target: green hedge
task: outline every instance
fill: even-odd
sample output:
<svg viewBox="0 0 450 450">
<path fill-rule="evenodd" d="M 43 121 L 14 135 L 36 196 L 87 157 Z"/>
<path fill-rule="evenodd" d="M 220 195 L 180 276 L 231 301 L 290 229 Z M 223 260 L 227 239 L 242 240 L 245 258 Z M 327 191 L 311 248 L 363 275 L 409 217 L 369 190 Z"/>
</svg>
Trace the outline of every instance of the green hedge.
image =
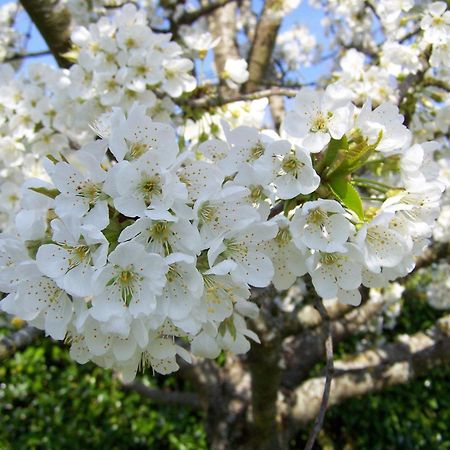
<svg viewBox="0 0 450 450">
<path fill-rule="evenodd" d="M 121 391 L 120 382 L 112 378 L 111 373 L 90 364 L 79 366 L 71 361 L 66 350 L 44 339 L 37 346 L 31 347 L 7 361 L 0 368 L 0 450 L 43 449 L 47 450 L 144 449 L 197 450 L 206 449 L 205 435 L 199 415 L 183 408 L 171 408 L 157 405 L 135 393 Z"/>
</svg>

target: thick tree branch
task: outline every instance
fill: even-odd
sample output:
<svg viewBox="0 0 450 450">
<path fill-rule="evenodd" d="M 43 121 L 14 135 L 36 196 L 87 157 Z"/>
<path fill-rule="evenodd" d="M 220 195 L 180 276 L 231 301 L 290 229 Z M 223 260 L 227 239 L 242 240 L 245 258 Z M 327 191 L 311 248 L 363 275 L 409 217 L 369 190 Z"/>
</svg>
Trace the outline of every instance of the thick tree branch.
<svg viewBox="0 0 450 450">
<path fill-rule="evenodd" d="M 295 336 L 306 330 L 318 328 L 322 322 L 321 316 L 313 306 L 308 304 L 300 307 L 295 311 L 287 315 L 283 327 L 283 337 Z M 343 304 L 336 301 L 330 304 L 326 305 L 327 312 L 331 320 L 339 319 L 349 312 L 353 309 L 350 305 Z"/>
<path fill-rule="evenodd" d="M 275 130 L 278 130 L 282 122 L 285 110 L 284 105 L 284 97 L 275 95 L 269 98 L 269 105 L 274 125 Z M 286 96 L 291 96 L 290 94 Z"/>
<path fill-rule="evenodd" d="M 332 383 L 329 404 L 333 406 L 353 397 L 379 391 L 388 387 L 409 382 L 416 377 L 425 374 L 433 367 L 450 362 L 450 316 L 446 316 L 438 321 L 434 326 L 424 332 L 420 332 L 410 336 L 400 336 L 397 342 L 386 345 L 374 350 L 368 350 L 348 360 L 335 362 L 335 375 Z M 293 406 L 289 413 L 295 428 L 303 427 L 317 416 L 321 403 L 321 394 L 325 380 L 323 376 L 306 381 L 295 390 Z"/>
<path fill-rule="evenodd" d="M 21 0 L 20 2 L 38 29 L 56 60 L 59 66 L 65 68 L 70 67 L 71 63 L 62 56 L 66 52 L 70 49 L 70 26 L 71 20 L 69 10 L 58 0 Z"/>
<path fill-rule="evenodd" d="M 247 92 L 251 92 L 257 89 L 269 68 L 271 58 L 275 44 L 277 35 L 283 18 L 282 12 L 278 10 L 281 3 L 277 0 L 266 0 L 260 20 L 258 22 L 253 42 L 250 50 L 249 59 L 249 79 L 243 89 Z"/>
<path fill-rule="evenodd" d="M 257 301 L 260 305 L 260 316 L 253 323 L 254 328 L 261 340 L 261 344 L 252 345 L 248 355 L 248 362 L 251 379 L 251 436 L 248 448 L 256 450 L 274 450 L 281 449 L 282 445 L 279 439 L 278 426 L 279 417 L 277 407 L 277 402 L 281 372 L 280 362 L 281 350 L 281 338 L 278 317 L 279 311 L 273 300 L 276 293 L 273 288 L 269 288 L 256 293 Z"/>
<path fill-rule="evenodd" d="M 298 385 L 298 383 L 307 378 L 311 369 L 324 357 L 324 344 L 326 340 L 326 334 L 323 328 L 316 328 L 312 330 L 306 330 L 285 344 L 285 356 L 287 367 L 283 375 L 283 385 L 291 388 Z M 353 310 L 345 315 L 342 319 L 332 320 L 330 325 L 332 332 L 333 342 L 338 343 L 362 329 L 367 323 L 369 319 L 381 311 L 384 305 L 384 301 L 377 301 L 369 299 L 365 304 Z"/>
<path fill-rule="evenodd" d="M 235 35 L 236 25 L 237 6 L 235 2 L 230 2 L 225 4 L 208 15 L 209 32 L 216 38 L 220 38 L 220 44 L 214 50 L 214 57 L 216 69 L 219 79 L 222 79 L 221 75 L 223 72 L 227 58 L 239 59 L 240 57 Z M 225 94 L 233 90 L 225 86 L 221 86 L 221 94 Z M 202 8 L 206 8 L 211 4 L 206 0 L 201 0 Z"/>
<path fill-rule="evenodd" d="M 283 385 L 294 387 L 301 381 L 306 379 L 312 367 L 323 358 L 323 345 L 325 338 L 324 331 L 316 326 L 320 324 L 320 319 L 313 311 L 311 307 L 306 306 L 297 313 L 293 320 L 288 322 L 284 331 L 284 336 L 293 336 L 285 340 L 284 351 L 287 367 L 283 375 Z M 357 332 L 362 330 L 368 321 L 379 313 L 385 305 L 384 301 L 369 299 L 366 303 L 353 310 L 348 305 L 334 304 L 328 311 L 330 316 L 334 342 L 338 343 Z M 435 261 L 448 257 L 450 243 L 435 243 L 426 250 L 421 257 L 417 259 L 415 270 L 428 266 Z"/>
<path fill-rule="evenodd" d="M 123 389 L 136 392 L 149 399 L 158 403 L 169 405 L 182 405 L 197 409 L 202 408 L 202 403 L 198 395 L 194 393 L 169 391 L 151 388 L 136 380 L 129 383 L 123 383 Z"/>
<path fill-rule="evenodd" d="M 0 360 L 6 359 L 8 357 L 12 356 L 15 352 L 24 348 L 30 344 L 40 336 L 43 335 L 41 331 L 31 326 L 27 326 L 22 329 L 4 337 L 0 338 Z"/>
</svg>

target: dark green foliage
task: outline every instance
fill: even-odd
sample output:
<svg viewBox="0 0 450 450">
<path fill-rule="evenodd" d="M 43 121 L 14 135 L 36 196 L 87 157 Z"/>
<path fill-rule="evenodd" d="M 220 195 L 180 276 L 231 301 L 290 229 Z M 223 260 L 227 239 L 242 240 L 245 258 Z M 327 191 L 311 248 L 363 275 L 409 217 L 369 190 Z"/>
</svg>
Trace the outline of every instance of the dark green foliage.
<svg viewBox="0 0 450 450">
<path fill-rule="evenodd" d="M 406 386 L 400 386 L 375 394 L 351 400 L 340 406 L 332 408 L 326 415 L 325 428 L 320 440 L 324 449 L 394 450 L 443 450 L 450 449 L 450 397 L 448 388 L 450 381 L 450 367 L 434 369 L 427 377 L 421 378 Z"/>
<path fill-rule="evenodd" d="M 80 366 L 70 361 L 67 350 L 47 340 L 42 340 L 38 346 L 33 346 L 0 365 L 0 450 L 13 450 L 43 449 L 48 450 L 142 449 L 163 450 L 206 450 L 205 435 L 200 417 L 187 409 L 157 405 L 135 393 L 122 391 L 118 380 L 113 378 L 110 371 L 98 368 L 91 364 Z"/>
</svg>

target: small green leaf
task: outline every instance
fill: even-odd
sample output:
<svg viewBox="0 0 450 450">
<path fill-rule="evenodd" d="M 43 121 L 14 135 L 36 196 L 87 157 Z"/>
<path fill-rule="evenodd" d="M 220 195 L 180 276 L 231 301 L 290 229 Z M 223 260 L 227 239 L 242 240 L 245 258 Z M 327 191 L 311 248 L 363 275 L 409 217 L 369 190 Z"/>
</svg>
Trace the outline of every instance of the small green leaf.
<svg viewBox="0 0 450 450">
<path fill-rule="evenodd" d="M 330 166 L 331 167 L 335 161 L 339 150 L 348 150 L 348 142 L 345 134 L 341 139 L 337 140 L 335 139 L 331 139 L 330 143 L 329 143 L 324 155 L 323 162 L 321 162 L 322 167 L 326 167 Z"/>
<path fill-rule="evenodd" d="M 226 318 L 220 325 L 218 330 L 220 335 L 222 336 L 226 335 L 225 334 L 227 330 L 235 341 L 236 340 L 237 332 L 234 322 L 232 318 Z"/>
<path fill-rule="evenodd" d="M 219 334 L 223 337 L 225 335 L 227 327 L 225 322 L 222 322 L 219 326 L 218 330 Z"/>
<path fill-rule="evenodd" d="M 362 220 L 364 219 L 364 211 L 361 199 L 358 192 L 348 180 L 344 177 L 338 177 L 332 178 L 329 182 L 329 186 L 332 191 L 337 198 L 348 208 L 356 213 L 358 217 Z"/>
<path fill-rule="evenodd" d="M 29 187 L 29 189 L 33 191 L 46 196 L 53 199 L 60 194 L 60 191 L 57 189 L 52 189 L 41 187 Z"/>
<path fill-rule="evenodd" d="M 235 339 L 236 341 L 237 333 L 236 328 L 233 320 L 229 320 L 228 325 L 228 329 L 234 341 Z"/>
<path fill-rule="evenodd" d="M 283 212 L 285 216 L 287 216 L 289 212 L 297 206 L 297 202 L 296 198 L 292 198 L 294 199 L 285 200 L 283 207 Z"/>
</svg>

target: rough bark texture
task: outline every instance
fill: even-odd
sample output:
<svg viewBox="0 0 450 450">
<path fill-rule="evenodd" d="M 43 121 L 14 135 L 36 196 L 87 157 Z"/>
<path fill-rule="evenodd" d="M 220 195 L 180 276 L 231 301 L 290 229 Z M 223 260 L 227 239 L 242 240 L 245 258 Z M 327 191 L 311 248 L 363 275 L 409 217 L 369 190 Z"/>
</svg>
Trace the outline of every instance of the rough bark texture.
<svg viewBox="0 0 450 450">
<path fill-rule="evenodd" d="M 274 48 L 277 35 L 282 21 L 283 15 L 280 11 L 277 11 L 277 5 L 279 8 L 279 2 L 276 0 L 266 0 L 260 20 L 258 22 L 254 38 L 249 55 L 249 79 L 245 86 L 245 92 L 251 92 L 257 89 L 269 69 L 272 53 Z"/>
<path fill-rule="evenodd" d="M 280 426 L 277 408 L 277 401 L 281 376 L 281 332 L 278 319 L 279 312 L 273 301 L 275 292 L 268 290 L 259 300 L 261 311 L 259 319 L 255 321 L 255 329 L 261 340 L 261 345 L 252 345 L 248 358 L 249 369 L 251 377 L 251 437 L 248 448 L 259 450 L 276 450 L 282 448 L 279 430 Z"/>
<path fill-rule="evenodd" d="M 72 64 L 61 55 L 70 50 L 70 24 L 71 20 L 69 12 L 65 6 L 57 0 L 21 0 L 22 5 L 38 29 L 56 60 L 59 66 L 66 68 Z"/>
<path fill-rule="evenodd" d="M 240 55 L 236 41 L 236 26 L 237 4 L 233 2 L 227 4 L 222 7 L 215 10 L 208 17 L 208 21 L 209 29 L 214 38 L 220 38 L 220 42 L 214 51 L 214 60 L 217 73 L 220 79 L 224 69 L 227 58 L 239 59 Z M 223 79 L 219 87 L 219 95 L 222 97 L 236 94 L 235 90 L 230 88 L 223 84 Z M 202 0 L 201 4 L 204 9 L 209 4 L 207 0 Z"/>
<path fill-rule="evenodd" d="M 424 332 L 420 332 L 413 335 L 400 337 L 397 342 L 384 346 L 378 349 L 364 352 L 347 361 L 335 361 L 336 373 L 332 383 L 330 399 L 330 405 L 341 403 L 346 399 L 382 390 L 388 387 L 406 383 L 416 377 L 425 373 L 433 367 L 442 364 L 450 362 L 450 315 L 439 320 L 437 324 Z M 293 429 L 304 426 L 314 418 L 319 410 L 324 381 L 324 377 L 318 377 L 304 382 L 294 393 L 295 401 L 289 415 L 294 425 Z"/>
<path fill-rule="evenodd" d="M 285 342 L 285 349 L 286 369 L 283 373 L 283 385 L 291 388 L 307 378 L 312 368 L 324 358 L 325 353 L 324 346 L 326 335 L 323 328 L 319 327 L 310 330 L 306 330 L 293 338 Z M 384 305 L 382 301 L 368 301 L 366 304 L 344 315 L 342 319 L 336 319 L 331 322 L 331 327 L 334 343 L 337 344 L 358 331 L 367 324 L 367 321 L 381 311 Z"/>
<path fill-rule="evenodd" d="M 275 129 L 278 130 L 281 124 L 284 113 L 285 108 L 284 107 L 284 98 L 280 96 L 274 96 L 269 99 L 269 105 Z"/>
</svg>

